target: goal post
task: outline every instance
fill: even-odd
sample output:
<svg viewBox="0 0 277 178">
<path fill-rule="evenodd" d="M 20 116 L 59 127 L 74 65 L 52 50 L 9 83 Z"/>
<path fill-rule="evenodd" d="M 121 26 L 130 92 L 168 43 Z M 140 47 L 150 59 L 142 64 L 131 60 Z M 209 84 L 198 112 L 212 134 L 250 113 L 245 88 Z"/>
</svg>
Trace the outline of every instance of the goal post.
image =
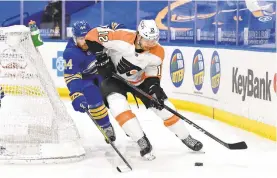
<svg viewBox="0 0 277 178">
<path fill-rule="evenodd" d="M 80 142 L 80 137 L 76 126 L 73 120 L 68 113 L 56 90 L 56 88 L 39 51 L 33 44 L 30 29 L 23 25 L 17 25 L 13 26 L 0 28 L 0 85 L 4 89 L 5 95 L 1 102 L 0 115 L 0 144 L 4 149 L 0 149 L 0 160 L 8 160 L 13 162 L 20 161 L 24 161 L 55 162 L 80 159 L 84 157 L 85 152 Z"/>
</svg>

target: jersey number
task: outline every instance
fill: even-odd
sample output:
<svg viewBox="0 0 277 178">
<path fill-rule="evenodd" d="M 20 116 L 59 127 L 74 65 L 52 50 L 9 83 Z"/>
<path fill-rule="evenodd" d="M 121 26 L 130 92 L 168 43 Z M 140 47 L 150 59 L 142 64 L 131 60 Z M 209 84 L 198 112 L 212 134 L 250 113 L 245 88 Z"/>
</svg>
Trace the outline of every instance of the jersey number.
<svg viewBox="0 0 277 178">
<path fill-rule="evenodd" d="M 99 41 L 102 42 L 106 42 L 110 39 L 108 39 L 108 33 L 110 32 L 106 31 L 100 31 L 98 37 Z"/>
<path fill-rule="evenodd" d="M 70 71 L 73 67 L 72 60 L 71 58 L 66 64 L 66 60 L 64 64 L 65 69 L 70 69 Z"/>
<path fill-rule="evenodd" d="M 158 71 L 157 76 L 161 76 L 162 70 L 162 65 L 158 65 L 160 66 L 157 66 Z"/>
</svg>

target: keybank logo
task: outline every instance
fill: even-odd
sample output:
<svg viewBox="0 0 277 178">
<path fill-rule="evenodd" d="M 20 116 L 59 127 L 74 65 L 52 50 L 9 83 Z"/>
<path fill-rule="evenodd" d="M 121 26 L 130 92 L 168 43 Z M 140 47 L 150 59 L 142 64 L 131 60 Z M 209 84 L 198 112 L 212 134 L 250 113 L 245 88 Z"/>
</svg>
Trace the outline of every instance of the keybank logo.
<svg viewBox="0 0 277 178">
<path fill-rule="evenodd" d="M 271 101 L 271 97 L 270 88 L 272 80 L 270 80 L 268 76 L 268 72 L 265 73 L 265 77 L 259 77 L 255 76 L 253 70 L 249 69 L 248 68 L 247 74 L 246 76 L 239 74 L 239 69 L 234 67 L 233 66 L 232 75 L 232 92 L 237 94 L 242 95 L 242 101 L 245 101 L 246 97 L 252 97 L 268 101 Z"/>
</svg>

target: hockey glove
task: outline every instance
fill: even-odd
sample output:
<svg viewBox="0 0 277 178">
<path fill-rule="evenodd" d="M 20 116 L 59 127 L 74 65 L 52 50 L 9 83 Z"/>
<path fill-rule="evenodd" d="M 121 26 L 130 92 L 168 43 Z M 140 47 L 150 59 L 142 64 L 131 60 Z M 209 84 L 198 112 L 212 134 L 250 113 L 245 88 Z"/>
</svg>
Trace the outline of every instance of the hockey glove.
<svg viewBox="0 0 277 178">
<path fill-rule="evenodd" d="M 0 87 L 0 100 L 5 96 L 4 92 L 1 86 Z"/>
<path fill-rule="evenodd" d="M 161 110 L 165 107 L 163 107 L 164 105 L 164 100 L 168 98 L 167 97 L 163 90 L 159 85 L 160 84 L 154 84 L 150 86 L 148 93 L 152 96 L 157 99 L 160 104 L 158 104 L 155 102 L 151 102 L 150 105 L 155 108 Z"/>
<path fill-rule="evenodd" d="M 164 101 L 167 97 L 165 93 L 161 87 L 160 86 L 160 79 L 157 77 L 150 77 L 146 79 L 145 80 L 143 84 L 144 86 L 144 91 L 145 91 L 150 95 L 157 99 L 160 104 L 155 103 L 157 102 L 150 101 L 150 107 L 153 107 L 158 109 L 161 110 L 163 109 Z"/>
<path fill-rule="evenodd" d="M 105 78 L 109 78 L 112 77 L 113 72 L 115 72 L 115 68 L 113 62 L 112 62 L 110 57 L 105 53 L 100 53 L 102 54 L 97 54 L 96 57 L 96 61 L 97 59 L 96 64 L 97 70 L 100 75 Z"/>
<path fill-rule="evenodd" d="M 75 111 L 79 111 L 79 112 L 83 113 L 86 111 L 82 108 L 84 107 L 88 108 L 88 104 L 85 97 L 82 93 L 78 92 L 76 92 L 70 95 L 72 101 L 72 105 Z"/>
</svg>

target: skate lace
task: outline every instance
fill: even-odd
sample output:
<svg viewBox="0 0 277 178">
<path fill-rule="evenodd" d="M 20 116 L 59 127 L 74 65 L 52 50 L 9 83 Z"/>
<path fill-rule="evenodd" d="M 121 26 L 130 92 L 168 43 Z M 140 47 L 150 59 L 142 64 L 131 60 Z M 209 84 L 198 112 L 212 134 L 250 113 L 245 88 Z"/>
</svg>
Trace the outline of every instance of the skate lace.
<svg viewBox="0 0 277 178">
<path fill-rule="evenodd" d="M 189 136 L 186 140 L 185 138 L 185 142 L 189 145 L 193 147 L 194 145 L 195 147 L 195 145 L 197 142 L 198 141 Z"/>
<path fill-rule="evenodd" d="M 138 144 L 139 146 L 142 150 L 148 147 L 148 144 L 146 140 L 147 139 L 141 138 L 142 139 L 138 140 Z"/>
<path fill-rule="evenodd" d="M 110 126 L 108 127 L 104 129 L 103 129 L 107 136 L 109 137 L 114 136 L 114 132 L 112 126 Z"/>
</svg>

